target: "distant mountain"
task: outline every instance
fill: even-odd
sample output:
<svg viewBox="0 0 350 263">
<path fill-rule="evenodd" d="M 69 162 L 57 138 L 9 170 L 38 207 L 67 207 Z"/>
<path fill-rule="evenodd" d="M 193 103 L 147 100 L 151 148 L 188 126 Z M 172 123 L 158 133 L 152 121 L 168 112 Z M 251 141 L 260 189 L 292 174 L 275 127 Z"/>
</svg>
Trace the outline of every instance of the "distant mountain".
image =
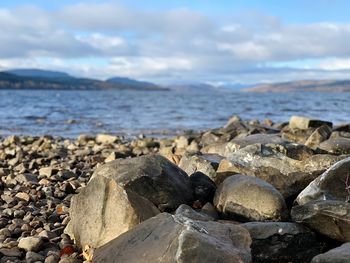
<svg viewBox="0 0 350 263">
<path fill-rule="evenodd" d="M 37 69 L 13 69 L 15 70 L 9 70 L 4 72 L 7 73 L 12 74 L 14 75 L 24 77 L 30 77 L 49 78 L 74 78 L 68 74 L 64 72 L 53 71 Z"/>
<path fill-rule="evenodd" d="M 114 78 L 107 79 L 106 82 L 109 83 L 115 84 L 126 85 L 131 86 L 137 88 L 154 88 L 158 89 L 160 88 L 159 86 L 155 84 L 150 82 L 140 81 L 124 77 L 112 77 Z"/>
<path fill-rule="evenodd" d="M 230 89 L 237 90 L 253 87 L 257 86 L 259 84 L 250 84 L 234 83 L 226 83 L 218 86 L 219 88 Z"/>
<path fill-rule="evenodd" d="M 172 90 L 184 92 L 195 91 L 207 92 L 210 91 L 218 91 L 218 88 L 214 86 L 208 84 L 202 83 L 192 83 L 188 84 L 173 84 L 166 86 L 167 88 Z"/>
<path fill-rule="evenodd" d="M 303 92 L 307 91 L 328 92 L 350 92 L 350 80 L 301 80 L 299 81 L 293 81 L 280 83 L 266 84 L 259 85 L 251 88 L 241 89 L 241 91 L 246 92 L 255 92 L 259 93 L 270 92 Z"/>
<path fill-rule="evenodd" d="M 65 73 L 44 71 L 36 70 L 22 70 L 17 74 L 26 74 L 26 76 L 22 76 L 7 72 L 0 72 L 0 89 L 34 89 L 67 90 L 92 90 L 105 89 L 134 90 L 168 90 L 157 86 L 150 86 L 134 85 L 126 83 L 114 83 L 92 79 L 84 78 L 76 78 L 72 77 Z"/>
</svg>

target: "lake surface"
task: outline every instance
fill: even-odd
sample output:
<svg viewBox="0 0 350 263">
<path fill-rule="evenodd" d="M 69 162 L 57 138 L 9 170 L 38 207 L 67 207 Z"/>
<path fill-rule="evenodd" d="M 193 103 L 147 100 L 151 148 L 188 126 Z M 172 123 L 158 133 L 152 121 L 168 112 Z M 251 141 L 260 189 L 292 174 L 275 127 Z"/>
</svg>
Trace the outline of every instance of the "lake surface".
<svg viewBox="0 0 350 263">
<path fill-rule="evenodd" d="M 245 119 L 260 119 L 269 118 L 275 121 L 288 121 L 291 115 L 301 115 L 320 118 L 338 123 L 350 123 L 350 93 L 307 93 L 267 94 L 243 93 L 230 91 L 211 93 L 183 93 L 172 91 L 64 91 L 32 90 L 0 90 L 0 135 L 4 136 L 12 134 L 27 135 L 41 135 L 48 134 L 56 136 L 73 137 L 83 133 L 88 134 L 107 133 L 120 134 L 131 136 L 143 133 L 147 135 L 175 134 L 188 129 L 201 130 L 223 126 L 231 115 L 238 115 Z"/>
</svg>

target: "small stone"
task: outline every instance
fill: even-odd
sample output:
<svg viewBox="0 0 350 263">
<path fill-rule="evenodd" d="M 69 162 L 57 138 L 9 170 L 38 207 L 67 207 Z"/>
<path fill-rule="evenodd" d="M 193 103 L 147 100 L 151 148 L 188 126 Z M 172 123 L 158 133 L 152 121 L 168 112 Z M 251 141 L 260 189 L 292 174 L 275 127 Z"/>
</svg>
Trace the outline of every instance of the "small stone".
<svg viewBox="0 0 350 263">
<path fill-rule="evenodd" d="M 320 144 L 321 143 L 326 140 L 330 137 L 332 133 L 332 129 L 328 126 L 327 125 L 323 125 L 315 130 L 306 141 L 305 145 L 313 149 L 316 149 Z"/>
<path fill-rule="evenodd" d="M 22 192 L 18 193 L 14 196 L 19 200 L 22 200 L 26 202 L 29 202 L 30 200 L 30 195 L 26 193 Z"/>
<path fill-rule="evenodd" d="M 43 262 L 45 258 L 43 255 L 30 251 L 29 250 L 26 254 L 26 263 L 30 263 Z"/>
<path fill-rule="evenodd" d="M 43 176 L 50 177 L 58 172 L 58 170 L 52 167 L 44 167 L 39 170 L 39 175 Z"/>
<path fill-rule="evenodd" d="M 0 230 L 0 236 L 7 237 L 11 237 L 11 231 L 10 233 L 9 229 L 5 228 L 1 229 Z"/>
<path fill-rule="evenodd" d="M 1 255 L 0 257 L 1 259 L 1 256 L 12 257 L 20 257 L 22 256 L 22 252 L 17 248 L 13 247 L 15 248 L 1 248 L 0 251 L 0 255 Z"/>
<path fill-rule="evenodd" d="M 44 242 L 43 242 L 42 238 L 38 237 L 26 237 L 19 240 L 19 242 L 18 247 L 23 249 L 27 251 L 34 251 L 36 252 L 40 250 Z"/>
<path fill-rule="evenodd" d="M 116 136 L 105 134 L 100 134 L 96 136 L 96 142 L 102 144 L 111 144 L 117 141 L 118 139 L 118 137 Z"/>
<path fill-rule="evenodd" d="M 59 256 L 55 255 L 51 255 L 47 256 L 44 262 L 45 263 L 58 263 L 60 259 Z"/>
<path fill-rule="evenodd" d="M 81 263 L 84 261 L 75 258 L 69 257 L 64 257 L 66 258 L 62 258 L 59 262 L 60 263 Z"/>
</svg>

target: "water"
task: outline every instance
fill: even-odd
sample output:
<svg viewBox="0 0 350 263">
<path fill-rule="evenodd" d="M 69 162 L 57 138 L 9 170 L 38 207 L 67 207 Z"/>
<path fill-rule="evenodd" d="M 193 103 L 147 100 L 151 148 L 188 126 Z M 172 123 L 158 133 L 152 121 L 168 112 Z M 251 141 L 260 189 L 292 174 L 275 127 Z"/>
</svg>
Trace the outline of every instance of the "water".
<svg viewBox="0 0 350 263">
<path fill-rule="evenodd" d="M 223 126 L 231 115 L 238 115 L 245 119 L 260 119 L 269 118 L 275 121 L 287 121 L 291 115 L 301 115 L 320 118 L 338 123 L 350 122 L 350 93 L 304 93 L 270 94 L 241 93 L 237 92 L 198 93 L 183 93 L 172 91 L 61 91 L 22 90 L 0 90 L 0 135 L 18 134 L 23 135 L 42 135 L 47 134 L 72 138 L 82 133 L 88 134 L 107 133 L 133 135 L 144 133 L 148 135 L 173 134 L 190 129 L 201 130 Z"/>
</svg>

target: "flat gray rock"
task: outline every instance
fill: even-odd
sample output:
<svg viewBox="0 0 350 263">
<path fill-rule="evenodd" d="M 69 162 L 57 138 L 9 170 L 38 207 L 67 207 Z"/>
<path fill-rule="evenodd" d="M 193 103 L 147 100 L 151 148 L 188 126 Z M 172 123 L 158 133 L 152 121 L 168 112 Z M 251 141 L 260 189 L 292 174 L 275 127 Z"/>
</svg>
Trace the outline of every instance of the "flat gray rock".
<svg viewBox="0 0 350 263">
<path fill-rule="evenodd" d="M 191 262 L 206 263 L 219 262 L 226 263 L 239 262 L 246 263 L 251 262 L 250 248 L 251 240 L 247 230 L 237 225 L 207 221 L 207 217 L 198 217 L 194 221 L 193 214 L 189 217 L 180 213 L 173 215 L 166 213 L 162 213 L 155 217 L 151 218 L 96 250 L 93 258 L 93 262 L 98 263 L 110 263 L 119 262 L 128 263 L 171 262 Z"/>
</svg>

